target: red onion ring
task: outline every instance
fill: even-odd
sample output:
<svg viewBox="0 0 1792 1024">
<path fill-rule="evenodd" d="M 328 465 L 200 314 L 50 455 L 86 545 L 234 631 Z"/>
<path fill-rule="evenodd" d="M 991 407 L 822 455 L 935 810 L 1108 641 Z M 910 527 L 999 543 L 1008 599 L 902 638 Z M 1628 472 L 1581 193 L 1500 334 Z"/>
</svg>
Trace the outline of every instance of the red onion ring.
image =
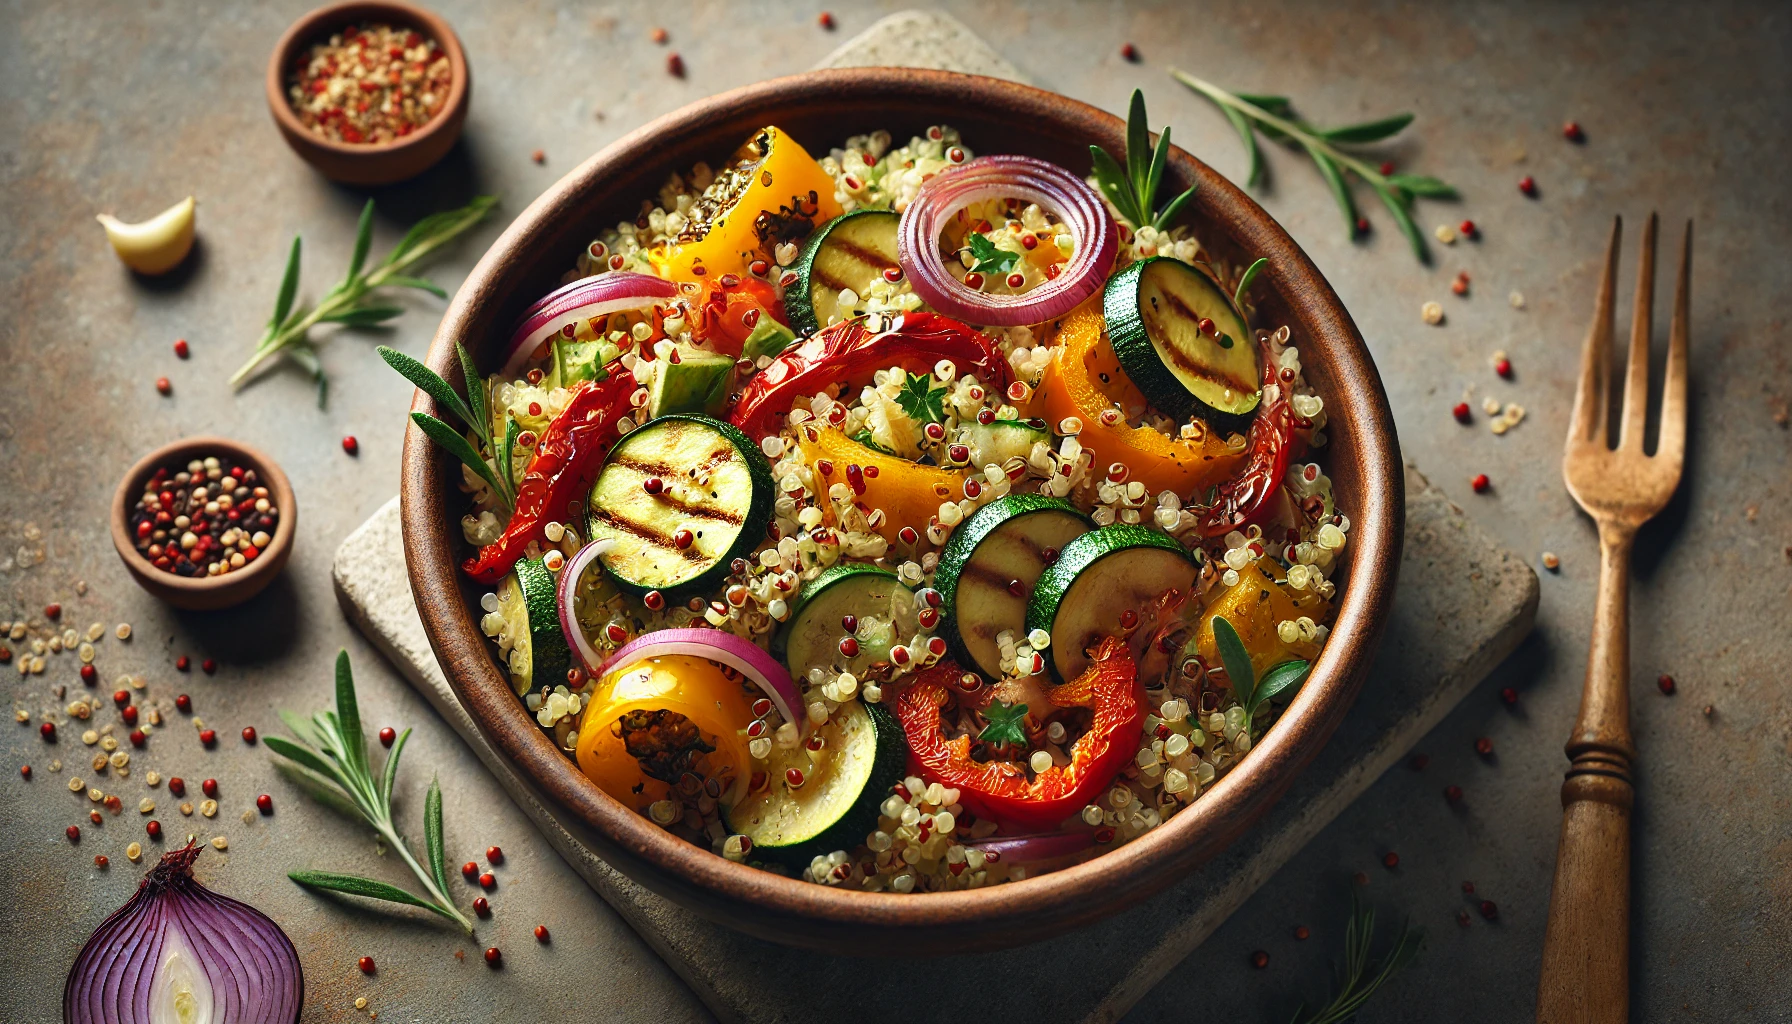
<svg viewBox="0 0 1792 1024">
<path fill-rule="evenodd" d="M 808 732 L 808 720 L 799 689 L 783 665 L 751 641 L 723 630 L 710 628 L 674 628 L 645 634 L 623 647 L 604 664 L 599 674 L 606 674 L 648 658 L 670 655 L 685 655 L 705 659 L 739 671 L 757 684 L 769 697 L 786 722 L 794 723 L 800 732 Z"/>
<path fill-rule="evenodd" d="M 605 660 L 590 642 L 578 620 L 573 607 L 574 590 L 579 579 L 593 562 L 615 543 L 611 538 L 589 542 L 565 563 L 559 574 L 556 585 L 557 593 L 556 600 L 561 628 L 581 667 L 589 675 L 595 677 Z"/>
<path fill-rule="evenodd" d="M 966 848 L 999 854 L 1000 859 L 1016 863 L 1023 863 L 1054 859 L 1082 851 L 1093 844 L 1093 833 L 1085 831 L 1072 831 L 1009 837 L 998 837 L 964 844 Z"/>
<path fill-rule="evenodd" d="M 542 342 L 577 321 L 618 312 L 646 308 L 675 298 L 678 290 L 673 283 L 653 276 L 630 272 L 616 271 L 577 280 L 555 290 L 533 304 L 523 315 L 509 342 L 501 372 L 508 378 L 518 374 Z"/>
<path fill-rule="evenodd" d="M 191 843 L 185 848 L 170 852 L 148 873 L 131 899 L 99 926 L 76 959 L 65 986 L 63 1020 L 69 1024 L 146 1024 L 168 1018 L 169 982 L 179 976 L 199 1000 L 200 1019 L 237 1024 L 295 1024 L 303 1004 L 303 973 L 295 947 L 276 923 L 252 907 L 209 890 L 191 878 L 191 865 L 203 848 Z"/>
<path fill-rule="evenodd" d="M 925 181 L 900 220 L 898 242 L 899 261 L 915 293 L 937 312 L 983 326 L 1018 326 L 1042 323 L 1064 314 L 1100 290 L 1117 253 L 1119 233 L 1100 196 L 1083 181 L 1058 165 L 1029 157 L 1007 154 L 981 157 Z M 941 232 L 948 221 L 972 202 L 1011 197 L 1029 200 L 1056 214 L 1070 230 L 1076 246 L 1070 261 L 1058 276 L 1021 295 L 992 295 L 968 288 L 948 272 L 938 252 Z"/>
</svg>

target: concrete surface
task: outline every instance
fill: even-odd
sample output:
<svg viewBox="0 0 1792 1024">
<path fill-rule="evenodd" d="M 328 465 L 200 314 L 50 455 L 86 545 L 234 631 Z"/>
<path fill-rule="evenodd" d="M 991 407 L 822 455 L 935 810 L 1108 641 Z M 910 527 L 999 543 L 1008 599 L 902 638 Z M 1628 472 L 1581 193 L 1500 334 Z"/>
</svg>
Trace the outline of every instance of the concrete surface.
<svg viewBox="0 0 1792 1024">
<path fill-rule="evenodd" d="M 1347 240 L 1321 181 L 1299 156 L 1272 149 L 1265 204 L 1302 242 L 1352 310 L 1382 368 L 1407 453 L 1507 548 L 1562 555 L 1560 574 L 1543 573 L 1538 633 L 1424 740 L 1430 767 L 1384 775 L 1130 1014 L 1137 1021 L 1277 1017 L 1322 996 L 1352 873 L 1365 870 L 1384 920 L 1408 913 L 1429 935 L 1419 958 L 1364 1014 L 1365 1021 L 1519 1021 L 1531 1013 L 1557 826 L 1561 749 L 1578 697 L 1597 552 L 1590 527 L 1561 489 L 1558 461 L 1577 355 L 1610 216 L 1696 218 L 1691 448 L 1686 485 L 1642 547 L 1633 599 L 1639 777 L 1632 975 L 1637 1020 L 1776 1020 L 1792 1016 L 1792 715 L 1782 694 L 1792 597 L 1792 436 L 1784 427 L 1792 370 L 1783 302 L 1792 183 L 1784 169 L 1785 125 L 1792 122 L 1792 28 L 1782 4 L 1557 5 L 1510 0 L 1465 7 L 1263 1 L 1248 6 L 970 2 L 945 5 L 1036 82 L 1117 111 L 1143 85 L 1155 120 L 1227 174 L 1243 174 L 1243 154 L 1222 117 L 1162 74 L 1169 63 L 1233 87 L 1293 94 L 1313 119 L 1335 123 L 1412 108 L 1420 119 L 1386 154 L 1462 187 L 1465 201 L 1421 206 L 1424 226 L 1474 218 L 1483 234 L 1419 267 L 1371 200 L 1369 237 Z M 336 1020 L 363 989 L 387 1019 L 549 1018 L 571 997 L 587 1019 L 678 1019 L 704 1011 L 652 957 L 616 978 L 587 979 L 580 967 L 624 947 L 567 959 L 569 922 L 610 911 L 547 852 L 527 853 L 532 831 L 446 729 L 330 607 L 328 553 L 395 490 L 405 384 L 367 352 L 375 338 L 421 353 L 441 305 L 419 294 L 392 330 L 330 337 L 331 408 L 317 412 L 309 382 L 283 371 L 234 396 L 224 384 L 265 321 L 291 234 L 305 234 L 305 295 L 316 296 L 342 268 L 364 193 L 329 186 L 288 153 L 270 124 L 259 87 L 268 48 L 304 5 L 7 2 L 0 10 L 0 238 L 0 352 L 14 369 L 0 411 L 0 618 L 19 618 L 61 599 L 72 623 L 132 621 L 136 640 L 100 644 L 101 677 L 142 672 L 154 700 L 186 690 L 227 740 L 207 754 L 180 728 L 154 738 L 142 766 L 220 778 L 233 854 L 206 857 L 208 879 L 273 911 L 310 953 L 311 1020 Z M 808 66 L 897 4 L 830 2 L 839 32 L 819 29 L 815 4 L 496 5 L 438 2 L 467 44 L 477 77 L 466 137 L 446 162 L 414 184 L 380 191 L 379 252 L 419 215 L 485 190 L 514 212 L 576 161 L 646 119 L 719 89 Z M 305 801 L 232 736 L 246 723 L 276 729 L 273 709 L 322 707 L 335 648 L 355 653 L 370 719 L 417 726 L 403 780 L 414 800 L 432 766 L 447 784 L 450 845 L 469 854 L 494 840 L 515 850 L 515 908 L 487 925 L 508 953 L 502 974 L 451 958 L 464 944 L 432 924 L 371 914 L 298 892 L 280 876 L 297 863 L 397 874 L 347 822 Z M 270 450 L 292 477 L 303 505 L 297 551 L 282 581 L 249 607 L 223 615 L 174 614 L 135 590 L 108 548 L 104 515 L 115 476 L 151 444 L 200 431 L 223 431 Z M 127 810 L 71 852 L 61 830 L 85 812 L 47 760 L 84 761 L 68 731 L 53 750 L 23 725 L 6 734 L 1 863 L 15 882 L 0 914 L 5 1020 L 54 1020 L 60 978 L 89 930 L 135 886 L 120 849 L 139 830 Z M 170 281 L 133 280 L 106 252 L 93 213 L 143 217 L 192 192 L 201 197 L 199 257 Z M 1530 418 L 1505 437 L 1453 424 L 1447 409 L 1468 388 L 1527 405 Z M 46 711 L 50 685 L 79 686 L 66 654 L 43 677 L 7 683 L 16 708 Z M 494 220 L 432 271 L 450 289 L 501 226 Z M 1457 926 L 1464 879 L 1499 904 L 1499 922 Z M 279 800 L 273 819 L 241 826 L 242 800 L 268 790 Z M 220 660 L 218 675 L 179 677 L 170 663 L 181 651 Z M 569 921 L 542 952 L 526 936 L 535 916 Z M 393 966 L 366 983 L 351 968 L 364 951 Z M 1502 383 L 1488 369 L 1493 349 L 1510 352 L 1517 375 Z M 1435 298 L 1450 312 L 1444 327 L 1421 324 L 1417 307 Z M 1461 813 L 1437 793 L 1453 781 L 1469 792 Z M 665 77 L 666 48 L 682 54 L 688 78 Z M 1474 277 L 1465 300 L 1447 292 L 1458 269 Z M 1568 117 L 1587 129 L 1579 147 L 1560 138 Z M 673 31 L 665 50 L 646 39 L 656 22 Z M 1469 493 L 1472 472 L 1493 477 L 1489 495 Z M 1679 680 L 1672 698 L 1652 687 L 1661 671 Z M 1540 183 L 1536 200 L 1513 187 L 1527 173 Z M 1496 699 L 1503 685 L 1521 691 L 1516 711 Z M 1475 736 L 1492 738 L 1494 759 L 1472 753 Z M 362 440 L 358 459 L 337 446 L 344 433 Z M 175 337 L 193 343 L 190 362 L 171 355 Z M 1137 66 L 1117 54 L 1127 40 L 1143 49 Z M 1266 971 L 1246 966 L 1252 949 L 1270 952 Z"/>
<path fill-rule="evenodd" d="M 1202 869 L 1151 902 L 1066 938 L 978 956 L 961 956 L 927 965 L 936 986 L 958 992 L 956 1013 L 996 1019 L 1017 1008 L 1050 1020 L 1115 1021 L 1152 989 L 1281 866 L 1438 722 L 1531 631 L 1539 580 L 1525 563 L 1498 546 L 1410 466 L 1407 475 L 1408 538 L 1387 636 L 1361 697 L 1317 759 L 1258 826 Z M 430 649 L 405 576 L 397 499 L 392 499 L 344 541 L 332 564 L 337 593 L 347 614 L 468 743 L 556 849 L 689 984 L 718 1017 L 729 1022 L 828 1022 L 848 1019 L 863 1002 L 900 1002 L 908 992 L 915 966 L 911 961 L 829 956 L 775 946 L 720 927 L 635 885 L 602 860 L 585 828 L 570 816 L 559 813 L 486 742 L 451 689 Z M 1009 974 L 1030 979 L 1024 1003 L 1002 988 L 977 984 L 984 977 Z M 767 986 L 763 978 L 800 975 L 809 981 L 801 988 Z M 1100 949 L 1095 976 L 1089 973 L 1090 948 Z M 621 929 L 607 918 L 587 925 Z M 1445 622 L 1464 624 L 1448 633 L 1436 627 Z"/>
</svg>

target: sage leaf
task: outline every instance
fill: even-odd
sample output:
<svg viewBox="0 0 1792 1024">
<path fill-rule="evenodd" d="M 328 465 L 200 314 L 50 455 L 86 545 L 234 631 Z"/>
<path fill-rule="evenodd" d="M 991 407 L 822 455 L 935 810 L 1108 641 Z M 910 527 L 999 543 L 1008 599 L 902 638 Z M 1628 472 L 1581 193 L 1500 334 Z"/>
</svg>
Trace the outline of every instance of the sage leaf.
<svg viewBox="0 0 1792 1024">
<path fill-rule="evenodd" d="M 1217 646 L 1235 697 L 1240 705 L 1248 706 L 1255 687 L 1254 669 L 1249 655 L 1232 624 L 1224 616 L 1215 616 L 1212 625 Z"/>
<path fill-rule="evenodd" d="M 294 871 L 287 874 L 290 879 L 304 886 L 425 908 L 440 913 L 440 907 L 394 885 L 363 877 L 316 871 Z"/>
<path fill-rule="evenodd" d="M 1254 708 L 1286 692 L 1299 689 L 1310 673 L 1311 664 L 1303 659 L 1281 663 L 1268 670 L 1257 684 L 1251 702 Z"/>
</svg>

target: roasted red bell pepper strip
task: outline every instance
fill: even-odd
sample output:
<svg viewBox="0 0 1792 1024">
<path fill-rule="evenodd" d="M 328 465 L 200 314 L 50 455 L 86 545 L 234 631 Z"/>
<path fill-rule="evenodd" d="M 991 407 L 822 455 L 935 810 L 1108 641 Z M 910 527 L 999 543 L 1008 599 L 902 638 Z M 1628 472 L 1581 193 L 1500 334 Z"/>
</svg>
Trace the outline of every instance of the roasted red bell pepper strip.
<svg viewBox="0 0 1792 1024">
<path fill-rule="evenodd" d="M 1075 680 L 1049 691 L 1053 706 L 1093 706 L 1091 728 L 1073 744 L 1069 765 L 1052 767 L 1029 780 L 1023 765 L 1001 759 L 980 763 L 970 757 L 970 735 L 947 740 L 941 732 L 942 709 L 963 670 L 947 662 L 924 672 L 897 697 L 897 713 L 909 745 L 911 770 L 925 780 L 958 789 L 962 805 L 1005 826 L 1024 829 L 1056 828 L 1095 799 L 1137 753 L 1145 714 L 1145 699 L 1130 651 L 1123 639 L 1103 638 L 1085 672 Z"/>
<path fill-rule="evenodd" d="M 899 365 L 913 372 L 927 372 L 941 359 L 951 360 L 961 374 L 974 374 L 985 387 L 1005 390 L 1011 379 L 1010 367 L 990 339 L 963 323 L 935 313 L 913 312 L 894 317 L 890 329 L 875 334 L 866 329 L 864 317 L 829 326 L 801 343 L 793 345 L 747 383 L 733 409 L 730 420 L 753 438 L 772 432 L 797 400 L 837 386 L 853 387 L 868 383 L 877 370 Z"/>
<path fill-rule="evenodd" d="M 568 405 L 549 425 L 535 447 L 535 453 L 517 489 L 517 505 L 500 540 L 481 548 L 477 556 L 466 560 L 462 569 L 479 583 L 494 584 L 505 578 L 531 541 L 541 538 L 547 522 L 566 511 L 569 502 L 584 500 L 613 443 L 618 439 L 617 422 L 632 410 L 631 397 L 638 387 L 633 374 L 612 362 L 606 380 L 581 382 L 573 391 Z"/>
<path fill-rule="evenodd" d="M 763 318 L 768 316 L 787 327 L 788 323 L 781 298 L 775 289 L 762 279 L 726 274 L 705 284 L 692 316 L 692 332 L 696 339 L 710 343 L 717 351 L 736 356 L 741 354 L 744 344 Z"/>
<path fill-rule="evenodd" d="M 1287 387 L 1278 381 L 1278 367 L 1265 343 L 1261 353 L 1265 394 L 1274 386 L 1277 400 L 1263 402 L 1249 429 L 1245 464 L 1236 475 L 1216 486 L 1214 503 L 1198 510 L 1197 528 L 1203 537 L 1218 537 L 1240 528 L 1265 509 L 1269 500 L 1281 485 L 1297 441 L 1294 434 L 1295 420 Z"/>
</svg>

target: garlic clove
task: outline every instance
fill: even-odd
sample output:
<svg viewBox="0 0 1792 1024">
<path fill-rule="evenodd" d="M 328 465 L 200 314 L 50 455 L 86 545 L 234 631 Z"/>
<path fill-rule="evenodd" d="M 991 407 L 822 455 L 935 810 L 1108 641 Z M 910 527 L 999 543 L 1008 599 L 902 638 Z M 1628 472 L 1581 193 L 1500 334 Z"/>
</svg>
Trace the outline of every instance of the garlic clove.
<svg viewBox="0 0 1792 1024">
<path fill-rule="evenodd" d="M 195 235 L 195 198 L 190 196 L 156 216 L 140 223 L 128 224 L 106 214 L 97 215 L 117 256 L 130 268 L 143 274 L 154 275 L 165 273 L 179 264 L 191 250 Z"/>
</svg>

